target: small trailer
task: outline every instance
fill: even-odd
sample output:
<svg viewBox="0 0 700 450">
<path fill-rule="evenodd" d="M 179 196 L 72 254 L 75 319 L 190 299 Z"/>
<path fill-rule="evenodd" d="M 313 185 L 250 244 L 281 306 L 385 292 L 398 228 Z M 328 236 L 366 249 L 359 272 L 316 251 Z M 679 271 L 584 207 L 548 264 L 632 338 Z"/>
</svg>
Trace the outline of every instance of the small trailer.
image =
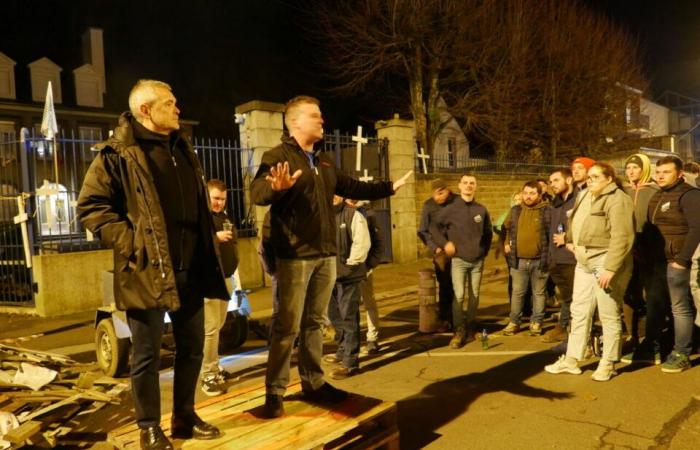
<svg viewBox="0 0 700 450">
<path fill-rule="evenodd" d="M 96 311 L 94 324 L 95 328 L 95 347 L 97 363 L 103 372 L 110 377 L 118 377 L 126 375 L 128 371 L 131 342 L 131 335 L 125 312 L 116 309 L 113 293 L 113 273 L 106 270 L 103 274 L 103 306 Z M 229 304 L 226 322 L 221 331 L 219 352 L 224 353 L 239 347 L 245 343 L 248 333 L 248 323 L 249 307 L 245 291 L 236 290 Z M 163 338 L 163 347 L 171 350 L 174 346 L 170 317 L 166 313 L 164 323 L 165 330 Z"/>
</svg>

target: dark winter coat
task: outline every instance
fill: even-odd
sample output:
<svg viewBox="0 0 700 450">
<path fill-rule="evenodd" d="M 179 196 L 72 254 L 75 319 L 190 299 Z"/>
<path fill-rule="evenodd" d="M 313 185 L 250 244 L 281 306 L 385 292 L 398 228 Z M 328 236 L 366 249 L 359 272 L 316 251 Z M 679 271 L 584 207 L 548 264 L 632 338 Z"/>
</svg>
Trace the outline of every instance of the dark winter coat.
<svg viewBox="0 0 700 450">
<path fill-rule="evenodd" d="M 87 172 L 78 200 L 78 216 L 84 226 L 100 237 L 105 245 L 114 249 L 114 291 L 117 309 L 160 309 L 174 311 L 180 309 L 180 300 L 178 295 L 165 218 L 154 179 L 145 156 L 134 136 L 131 113 L 123 113 L 112 137 L 94 147 L 98 153 Z M 202 170 L 190 143 L 184 134 L 176 132 L 175 144 L 183 147 L 197 178 L 198 220 L 201 255 L 197 255 L 197 267 L 202 295 L 208 298 L 229 298 L 215 242 L 214 229 L 208 206 L 208 195 Z"/>
</svg>

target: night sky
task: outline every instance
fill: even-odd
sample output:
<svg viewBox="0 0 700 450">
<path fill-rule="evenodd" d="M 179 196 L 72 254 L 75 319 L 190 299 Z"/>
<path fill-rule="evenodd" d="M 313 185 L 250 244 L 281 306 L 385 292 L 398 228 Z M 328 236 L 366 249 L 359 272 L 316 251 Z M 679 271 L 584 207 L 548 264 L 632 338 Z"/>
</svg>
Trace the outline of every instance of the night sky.
<svg viewBox="0 0 700 450">
<path fill-rule="evenodd" d="M 30 101 L 27 64 L 45 55 L 63 68 L 64 104 L 70 106 L 75 101 L 71 90 L 66 89 L 72 82 L 72 70 L 81 65 L 81 35 L 88 26 L 103 27 L 108 90 L 105 100 L 105 111 L 120 112 L 127 109 L 128 90 L 138 78 L 155 78 L 170 82 L 180 103 L 183 117 L 200 121 L 198 135 L 230 137 L 234 135 L 233 112 L 236 105 L 255 99 L 282 102 L 297 94 L 304 93 L 320 97 L 328 129 L 340 128 L 351 132 L 359 123 L 369 129 L 375 120 L 386 118 L 399 109 L 396 99 L 379 92 L 370 92 L 348 99 L 332 95 L 328 89 L 332 85 L 323 66 L 319 65 L 320 51 L 310 40 L 315 29 L 307 13 L 311 0 L 138 0 L 71 1 L 5 0 L 0 3 L 0 50 L 18 63 L 15 70 L 19 100 Z M 700 1 L 670 0 L 666 2 L 641 0 L 586 0 L 586 4 L 608 15 L 638 37 L 644 53 L 645 66 L 653 87 L 652 98 L 667 89 L 671 79 L 674 90 L 700 97 L 700 76 L 673 69 L 675 61 L 700 60 Z"/>
</svg>

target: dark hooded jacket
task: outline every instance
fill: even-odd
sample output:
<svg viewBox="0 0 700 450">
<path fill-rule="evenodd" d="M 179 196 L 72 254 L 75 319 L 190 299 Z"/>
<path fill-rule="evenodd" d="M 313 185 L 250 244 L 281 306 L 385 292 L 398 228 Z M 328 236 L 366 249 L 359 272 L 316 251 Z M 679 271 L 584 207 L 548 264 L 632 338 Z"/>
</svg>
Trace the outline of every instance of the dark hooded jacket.
<svg viewBox="0 0 700 450">
<path fill-rule="evenodd" d="M 114 249 L 114 290 L 117 309 L 160 309 L 174 311 L 180 308 L 171 248 L 173 240 L 168 234 L 168 219 L 164 213 L 156 182 L 148 159 L 134 136 L 134 119 L 129 112 L 122 114 L 112 137 L 92 148 L 98 153 L 87 172 L 78 200 L 78 216 L 84 226 L 100 237 L 105 245 Z M 202 295 L 208 298 L 229 298 L 215 241 L 214 228 L 208 205 L 208 195 L 202 169 L 187 137 L 181 132 L 171 133 L 173 147 L 178 146 L 194 171 L 197 208 L 195 212 L 188 210 L 188 214 L 196 214 L 194 224 L 199 241 L 192 269 L 197 271 Z"/>
</svg>

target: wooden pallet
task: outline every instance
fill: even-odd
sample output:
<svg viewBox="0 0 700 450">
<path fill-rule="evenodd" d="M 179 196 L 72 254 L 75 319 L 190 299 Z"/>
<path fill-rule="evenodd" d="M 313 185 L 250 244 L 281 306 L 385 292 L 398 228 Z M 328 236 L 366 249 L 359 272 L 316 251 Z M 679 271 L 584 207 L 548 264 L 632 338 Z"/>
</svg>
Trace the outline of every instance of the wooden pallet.
<svg viewBox="0 0 700 450">
<path fill-rule="evenodd" d="M 224 435 L 219 439 L 207 441 L 196 440 L 174 441 L 176 448 L 191 449 L 336 449 L 380 449 L 395 450 L 399 448 L 399 434 L 396 422 L 396 404 L 353 394 L 344 402 L 331 407 L 315 405 L 302 401 L 300 394 L 301 384 L 297 382 L 290 386 L 285 397 L 284 405 L 286 414 L 279 419 L 263 419 L 261 414 L 265 396 L 265 386 L 258 386 L 242 389 L 209 399 L 196 405 L 196 411 L 202 419 L 219 427 Z M 112 431 L 108 436 L 108 441 L 119 449 L 139 449 L 139 431 L 135 423 Z M 166 415 L 161 423 L 163 430 L 169 435 L 170 415 Z"/>
</svg>

